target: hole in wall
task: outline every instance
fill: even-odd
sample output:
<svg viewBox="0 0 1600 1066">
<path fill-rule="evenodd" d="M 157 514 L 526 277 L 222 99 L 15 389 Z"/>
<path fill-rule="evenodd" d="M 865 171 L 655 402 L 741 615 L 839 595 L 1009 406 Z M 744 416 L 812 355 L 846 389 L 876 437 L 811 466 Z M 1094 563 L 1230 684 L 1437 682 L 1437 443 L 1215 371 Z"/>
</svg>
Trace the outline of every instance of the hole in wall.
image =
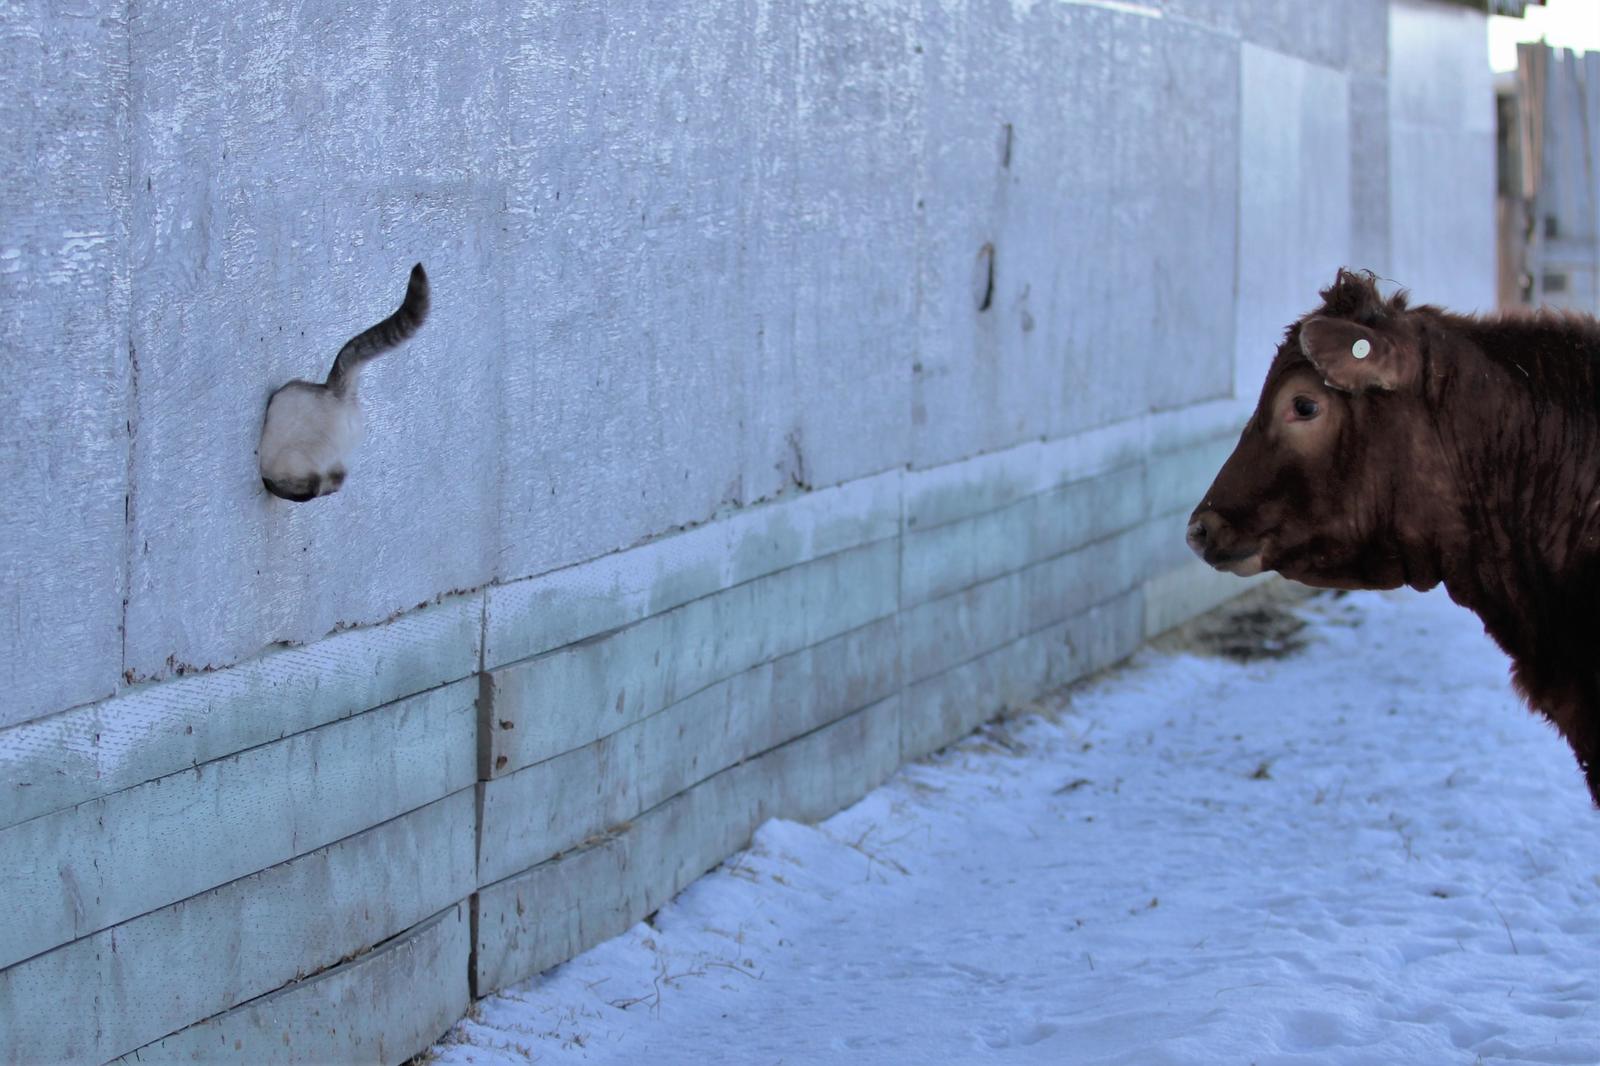
<svg viewBox="0 0 1600 1066">
<path fill-rule="evenodd" d="M 988 310 L 992 306 L 994 291 L 994 257 L 995 251 L 992 242 L 986 242 L 979 250 L 975 261 L 973 275 L 973 293 L 977 309 L 980 313 Z"/>
</svg>

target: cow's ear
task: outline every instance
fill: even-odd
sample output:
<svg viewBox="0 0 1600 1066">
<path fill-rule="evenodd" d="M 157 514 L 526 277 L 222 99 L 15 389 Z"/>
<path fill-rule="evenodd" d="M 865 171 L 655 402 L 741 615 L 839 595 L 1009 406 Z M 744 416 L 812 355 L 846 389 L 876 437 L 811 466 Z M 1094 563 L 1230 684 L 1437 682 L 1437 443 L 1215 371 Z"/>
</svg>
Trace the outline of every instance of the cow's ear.
<svg viewBox="0 0 1600 1066">
<path fill-rule="evenodd" d="M 1395 391 L 1413 386 L 1418 376 L 1415 354 L 1378 331 L 1346 319 L 1312 315 L 1301 323 L 1299 339 L 1302 352 L 1322 374 L 1329 387 L 1348 392 L 1360 392 L 1372 390 Z"/>
</svg>

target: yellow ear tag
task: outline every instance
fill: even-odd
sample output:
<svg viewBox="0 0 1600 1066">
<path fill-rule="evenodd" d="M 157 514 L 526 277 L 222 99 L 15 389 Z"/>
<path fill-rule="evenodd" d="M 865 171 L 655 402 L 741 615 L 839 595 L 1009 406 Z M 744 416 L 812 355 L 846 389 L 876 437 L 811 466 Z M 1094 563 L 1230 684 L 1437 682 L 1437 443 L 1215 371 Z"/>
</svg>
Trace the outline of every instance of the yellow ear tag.
<svg viewBox="0 0 1600 1066">
<path fill-rule="evenodd" d="M 1352 347 L 1351 352 L 1354 358 L 1359 360 L 1364 359 L 1370 354 L 1371 348 L 1370 342 L 1365 339 L 1360 339 L 1355 341 Z"/>
</svg>

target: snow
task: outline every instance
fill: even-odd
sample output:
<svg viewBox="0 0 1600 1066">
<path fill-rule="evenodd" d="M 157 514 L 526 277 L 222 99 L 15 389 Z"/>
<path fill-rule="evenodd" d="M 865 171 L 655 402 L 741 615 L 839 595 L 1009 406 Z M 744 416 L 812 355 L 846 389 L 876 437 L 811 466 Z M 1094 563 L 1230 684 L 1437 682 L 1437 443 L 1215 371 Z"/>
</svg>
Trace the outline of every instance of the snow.
<svg viewBox="0 0 1600 1066">
<path fill-rule="evenodd" d="M 1565 744 L 1509 691 L 1506 662 L 1469 615 L 1437 593 L 1322 596 L 1299 608 L 1306 647 L 1284 658 L 1249 663 L 1146 650 L 1129 667 L 1063 696 L 1038 714 L 995 725 L 930 760 L 906 768 L 855 806 L 816 826 L 769 822 L 741 852 L 633 930 L 547 973 L 483 1001 L 435 1050 L 438 1063 L 1128 1063 L 1600 1063 L 1600 823 Z"/>
</svg>

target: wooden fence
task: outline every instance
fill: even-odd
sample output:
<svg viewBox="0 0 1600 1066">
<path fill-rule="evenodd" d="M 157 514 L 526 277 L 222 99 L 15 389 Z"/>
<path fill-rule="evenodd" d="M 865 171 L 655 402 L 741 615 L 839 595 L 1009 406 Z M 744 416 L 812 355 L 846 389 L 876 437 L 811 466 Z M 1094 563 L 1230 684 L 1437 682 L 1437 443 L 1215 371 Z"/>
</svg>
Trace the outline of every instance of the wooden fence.
<svg viewBox="0 0 1600 1066">
<path fill-rule="evenodd" d="M 1577 54 L 1537 44 L 1522 44 L 1518 48 L 1519 68 L 1499 89 L 1499 301 L 1502 306 L 1545 306 L 1600 313 L 1600 158 L 1600 53 Z"/>
</svg>

